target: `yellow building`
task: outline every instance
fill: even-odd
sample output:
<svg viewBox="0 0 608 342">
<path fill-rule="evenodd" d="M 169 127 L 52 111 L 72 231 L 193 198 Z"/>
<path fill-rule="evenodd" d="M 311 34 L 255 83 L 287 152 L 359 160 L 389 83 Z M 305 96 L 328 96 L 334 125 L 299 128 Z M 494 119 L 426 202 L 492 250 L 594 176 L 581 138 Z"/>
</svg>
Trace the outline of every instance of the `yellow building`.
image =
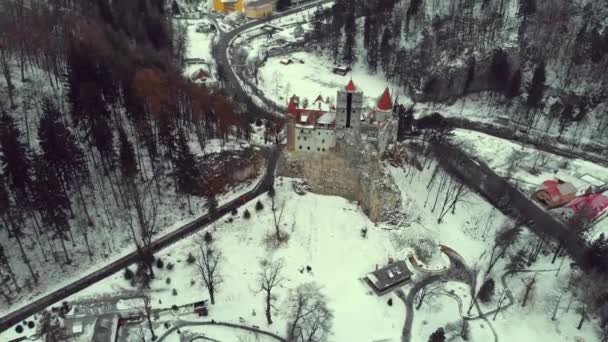
<svg viewBox="0 0 608 342">
<path fill-rule="evenodd" d="M 272 15 L 274 4 L 273 0 L 257 0 L 255 1 L 250 1 L 245 4 L 245 11 L 247 17 L 253 19 L 257 19 L 265 17 Z"/>
<path fill-rule="evenodd" d="M 213 6 L 215 11 L 222 12 L 232 12 L 234 11 L 243 12 L 244 8 L 244 0 L 212 0 L 214 1 Z"/>
</svg>

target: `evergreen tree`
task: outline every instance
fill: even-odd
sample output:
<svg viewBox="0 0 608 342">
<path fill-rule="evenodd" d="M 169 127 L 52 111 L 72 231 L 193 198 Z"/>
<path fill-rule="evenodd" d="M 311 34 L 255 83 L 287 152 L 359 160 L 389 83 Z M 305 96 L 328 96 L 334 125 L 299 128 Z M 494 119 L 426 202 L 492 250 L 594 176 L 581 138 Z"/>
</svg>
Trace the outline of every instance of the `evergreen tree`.
<svg viewBox="0 0 608 342">
<path fill-rule="evenodd" d="M 65 243 L 70 233 L 70 227 L 67 212 L 69 205 L 69 200 L 64 192 L 62 191 L 60 181 L 56 172 L 46 163 L 42 157 L 37 157 L 34 165 L 35 179 L 33 190 L 34 199 L 36 207 L 41 214 L 43 223 L 53 228 L 53 237 L 59 240 L 63 249 L 67 264 L 71 264 L 71 259 L 66 247 Z"/>
<path fill-rule="evenodd" d="M 496 91 L 501 92 L 505 90 L 510 74 L 510 65 L 507 54 L 504 50 L 500 49 L 495 49 L 492 57 L 491 64 L 488 76 L 489 83 Z"/>
<path fill-rule="evenodd" d="M 43 157 L 49 167 L 53 168 L 58 174 L 64 184 L 74 180 L 76 176 L 81 175 L 87 172 L 86 166 L 84 158 L 84 154 L 77 142 L 76 138 L 66 126 L 61 119 L 61 115 L 57 107 L 47 97 L 43 101 L 43 114 L 40 120 L 38 131 L 38 137 Z"/>
<path fill-rule="evenodd" d="M 471 56 L 468 61 L 467 64 L 467 72 L 465 80 L 463 87 L 463 95 L 466 95 L 468 92 L 472 83 L 473 83 L 475 77 L 476 61 L 475 57 Z"/>
<path fill-rule="evenodd" d="M 129 180 L 133 180 L 137 172 L 137 163 L 133 146 L 127 137 L 123 129 L 119 129 L 119 139 L 120 147 L 119 152 L 120 166 L 123 177 Z"/>
<path fill-rule="evenodd" d="M 277 6 L 277 10 L 282 11 L 286 9 L 291 6 L 291 0 L 278 0 L 276 6 Z"/>
<path fill-rule="evenodd" d="M 324 25 L 325 19 L 325 14 L 322 7 L 318 7 L 315 12 L 312 19 L 312 40 L 319 44 L 323 43 L 325 39 Z"/>
<path fill-rule="evenodd" d="M 357 59 L 356 49 L 356 43 L 357 31 L 356 20 L 354 11 L 350 11 L 346 13 L 346 20 L 344 29 L 346 35 L 344 44 L 342 52 L 342 61 L 346 64 L 350 66 L 356 63 Z"/>
<path fill-rule="evenodd" d="M 20 200 L 27 200 L 27 191 L 31 184 L 31 163 L 26 146 L 20 140 L 21 132 L 17 127 L 12 117 L 5 112 L 0 118 L 0 145 L 1 159 L 4 165 L 4 173 L 8 178 L 8 182 L 10 186 L 18 195 Z"/>
<path fill-rule="evenodd" d="M 517 14 L 518 16 L 527 18 L 535 13 L 537 9 L 536 4 L 536 0 L 519 0 L 518 10 Z"/>
<path fill-rule="evenodd" d="M 443 328 L 438 328 L 436 331 L 431 334 L 429 338 L 429 342 L 445 342 L 446 340 L 445 332 Z"/>
<path fill-rule="evenodd" d="M 592 268 L 594 268 L 601 272 L 608 272 L 608 241 L 605 237 L 603 232 L 597 239 L 592 242 L 589 247 L 587 257 L 587 264 Z"/>
<path fill-rule="evenodd" d="M 521 69 L 517 69 L 509 81 L 508 85 L 505 91 L 505 95 L 507 99 L 512 99 L 520 95 L 521 93 L 522 74 Z"/>
<path fill-rule="evenodd" d="M 546 78 L 545 73 L 545 65 L 544 61 L 539 63 L 539 64 L 535 69 L 531 83 L 528 88 L 527 106 L 531 108 L 536 108 L 540 106 L 544 94 L 545 82 Z"/>
<path fill-rule="evenodd" d="M 176 183 L 177 190 L 186 193 L 187 198 L 190 211 L 191 211 L 191 205 L 189 193 L 192 189 L 196 189 L 199 176 L 194 154 L 192 153 L 188 144 L 187 136 L 183 129 L 178 130 L 176 159 L 175 163 Z"/>
<path fill-rule="evenodd" d="M 391 44 L 393 38 L 391 30 L 389 26 L 386 26 L 383 32 L 380 45 L 380 58 L 381 66 L 387 78 L 390 76 L 390 71 L 392 71 L 391 66 L 391 53 L 392 49 Z"/>
<path fill-rule="evenodd" d="M 100 154 L 102 158 L 103 164 L 109 166 L 111 170 L 114 165 L 115 156 L 113 132 L 111 127 L 106 118 L 102 117 L 97 117 L 93 122 L 92 132 L 93 138 L 94 143 Z"/>
<path fill-rule="evenodd" d="M 478 298 L 484 303 L 487 303 L 491 301 L 494 294 L 495 288 L 495 284 L 494 280 L 491 278 L 487 280 L 486 280 L 481 287 L 478 294 Z"/>
<path fill-rule="evenodd" d="M 12 207 L 8 191 L 4 183 L 4 180 L 0 180 L 0 216 L 4 225 L 8 231 L 9 238 L 14 238 L 17 242 L 21 255 L 23 261 L 26 265 L 35 282 L 38 283 L 38 277 L 32 266 L 23 244 L 22 239 L 25 235 L 22 229 L 22 225 L 16 223 L 13 218 L 11 211 L 11 207 Z"/>
</svg>

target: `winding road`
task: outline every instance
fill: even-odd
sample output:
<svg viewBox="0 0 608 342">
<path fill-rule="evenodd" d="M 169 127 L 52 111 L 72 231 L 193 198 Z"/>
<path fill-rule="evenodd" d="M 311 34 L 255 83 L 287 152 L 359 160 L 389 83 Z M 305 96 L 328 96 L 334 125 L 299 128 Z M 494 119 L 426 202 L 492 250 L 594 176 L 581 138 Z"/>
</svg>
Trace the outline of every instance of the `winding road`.
<svg viewBox="0 0 608 342">
<path fill-rule="evenodd" d="M 249 202 L 267 191 L 273 186 L 275 170 L 280 154 L 279 146 L 273 146 L 267 158 L 267 167 L 264 176 L 254 188 L 223 205 L 217 208 L 216 213 L 207 213 L 184 225 L 156 240 L 150 246 L 151 252 L 156 252 L 194 233 L 227 214 Z M 0 332 L 1 332 L 54 304 L 121 270 L 135 262 L 138 258 L 138 253 L 134 251 L 68 285 L 26 305 L 0 318 Z"/>
<path fill-rule="evenodd" d="M 231 96 L 234 101 L 242 103 L 249 114 L 255 117 L 270 117 L 270 113 L 256 104 L 242 87 L 239 78 L 230 63 L 230 48 L 234 40 L 242 33 L 255 27 L 269 23 L 270 21 L 313 8 L 317 6 L 332 2 L 335 0 L 319 0 L 279 13 L 263 19 L 250 22 L 231 31 L 227 32 L 220 31 L 220 36 L 218 44 L 214 47 L 214 59 L 216 60 L 218 73 L 223 84 L 225 91 Z"/>
</svg>

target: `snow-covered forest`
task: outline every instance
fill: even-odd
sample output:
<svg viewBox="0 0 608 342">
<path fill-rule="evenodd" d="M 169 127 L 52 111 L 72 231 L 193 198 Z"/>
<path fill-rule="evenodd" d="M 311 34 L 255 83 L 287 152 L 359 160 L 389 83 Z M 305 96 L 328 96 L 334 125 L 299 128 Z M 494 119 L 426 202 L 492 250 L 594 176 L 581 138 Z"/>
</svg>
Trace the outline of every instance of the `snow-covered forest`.
<svg viewBox="0 0 608 342">
<path fill-rule="evenodd" d="M 384 75 L 386 79 L 401 86 L 415 102 L 451 104 L 460 99 L 456 111 L 462 115 L 466 102 L 473 102 L 473 111 L 483 110 L 490 115 L 503 115 L 522 125 L 553 133 L 566 141 L 574 142 L 581 139 L 606 141 L 608 134 L 607 80 L 605 74 L 608 68 L 608 7 L 605 1 L 595 0 L 566 1 L 556 0 L 472 0 L 426 1 L 418 0 L 354 1 L 338 0 L 333 8 L 317 11 L 312 20 L 313 29 L 309 35 L 316 43 L 317 49 L 338 64 L 361 65 Z"/>
<path fill-rule="evenodd" d="M 249 139 L 251 128 L 244 116 L 237 116 L 232 102 L 221 93 L 182 79 L 181 73 L 187 42 L 184 28 L 171 22 L 165 12 L 164 2 L 156 0 L 128 1 L 29 1 L 13 0 L 0 3 L 0 129 L 1 175 L 0 184 L 1 250 L 2 276 L 12 280 L 0 287 L 4 306 L 14 301 L 16 296 L 35 295 L 36 284 L 59 286 L 75 270 L 82 270 L 128 246 L 145 247 L 161 230 L 204 211 L 205 203 L 215 203 L 217 194 L 225 190 L 220 177 L 208 178 L 197 165 L 195 151 L 203 151 L 212 144 L 223 144 L 231 139 Z"/>
</svg>

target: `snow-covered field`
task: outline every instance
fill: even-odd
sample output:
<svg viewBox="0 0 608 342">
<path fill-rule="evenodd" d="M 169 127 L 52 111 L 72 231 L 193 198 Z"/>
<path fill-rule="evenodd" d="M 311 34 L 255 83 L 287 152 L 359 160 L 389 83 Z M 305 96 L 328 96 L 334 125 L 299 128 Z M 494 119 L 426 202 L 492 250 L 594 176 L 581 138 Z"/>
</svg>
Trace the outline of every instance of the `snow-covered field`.
<svg viewBox="0 0 608 342">
<path fill-rule="evenodd" d="M 235 216 L 228 215 L 210 228 L 214 245 L 222 254 L 221 273 L 224 281 L 216 295 L 216 304 L 210 308 L 210 320 L 254 326 L 284 336 L 286 331 L 285 306 L 288 290 L 306 282 L 317 282 L 328 299 L 328 305 L 335 317 L 330 341 L 399 341 L 405 318 L 404 303 L 393 294 L 377 297 L 361 279 L 365 274 L 386 263 L 389 257 L 405 258 L 410 251 L 394 242 L 397 232 L 375 226 L 356 205 L 338 197 L 309 194 L 300 197 L 292 191 L 290 179 L 277 180 L 276 202 L 278 208 L 284 207 L 281 228 L 290 234 L 289 242 L 277 249 L 267 247 L 263 239 L 274 230 L 270 199 L 265 195 L 259 198 L 264 205 L 262 211 L 256 211 L 254 202 L 246 207 L 253 214 L 249 221 L 243 218 L 243 209 Z M 403 193 L 405 208 L 413 216 L 410 225 L 403 228 L 437 237 L 438 242 L 450 246 L 463 256 L 469 266 L 482 265 L 491 246 L 496 229 L 505 219 L 480 197 L 472 194 L 438 225 L 430 205 L 424 206 L 426 187 L 433 168 L 408 176 L 403 169 L 392 168 L 391 172 Z M 504 312 L 499 313 L 495 321 L 472 320 L 470 324 L 473 341 L 493 341 L 493 331 L 504 341 L 516 336 L 522 341 L 573 341 L 574 336 L 582 336 L 584 341 L 595 341 L 595 323 L 586 323 L 580 331 L 576 329 L 577 318 L 576 303 L 568 312 L 562 308 L 556 321 L 551 321 L 549 298 L 555 295 L 553 289 L 556 283 L 564 282 L 568 271 L 566 265 L 558 278 L 554 272 L 536 272 L 539 284 L 533 297 L 523 311 L 517 302 Z M 196 255 L 197 251 L 193 238 L 188 238 L 156 254 L 166 263 L 174 263 L 174 270 L 156 269 L 157 278 L 148 292 L 153 308 L 168 307 L 209 299 L 195 266 L 185 262 L 189 253 Z M 467 284 L 448 282 L 441 292 L 426 299 L 415 313 L 412 331 L 412 342 L 425 342 L 434 330 L 451 322 L 457 322 L 470 303 L 470 292 Z M 283 276 L 287 279 L 275 292 L 277 309 L 271 327 L 265 323 L 263 294 L 259 293 L 256 279 L 263 259 L 284 259 Z M 70 300 L 108 294 L 119 294 L 134 290 L 121 272 L 73 296 Z M 242 331 L 219 327 L 186 327 L 182 329 L 222 340 L 255 339 Z M 157 322 L 157 336 L 166 331 L 162 323 L 177 320 L 201 320 L 196 315 L 165 313 Z M 527 273 L 506 279 L 515 299 L 519 301 L 524 293 L 520 279 L 526 279 L 534 273 Z M 498 283 L 494 303 L 481 306 L 486 313 L 495 307 L 502 288 L 499 281 L 506 260 L 501 260 L 491 274 Z M 549 264 L 551 255 L 541 256 L 541 261 L 533 264 L 532 269 L 557 269 L 557 264 Z M 524 248 L 534 237 L 527 234 L 517 247 Z M 179 342 L 179 336 L 172 332 L 164 341 Z M 7 338 L 15 336 L 14 330 L 9 330 L 0 337 Z M 360 232 L 363 227 L 369 228 L 365 239 Z M 393 298 L 393 306 L 386 305 L 389 298 Z M 405 285 L 403 289 L 407 293 L 411 285 Z M 305 270 L 306 266 L 312 267 L 310 273 Z"/>
<path fill-rule="evenodd" d="M 377 74 L 370 73 L 362 68 L 356 68 L 350 73 L 345 76 L 338 75 L 333 73 L 334 64 L 323 56 L 319 56 L 311 52 L 297 52 L 289 55 L 269 58 L 267 62 L 259 69 L 259 88 L 264 92 L 265 96 L 281 105 L 286 106 L 290 97 L 295 94 L 299 96 L 302 102 L 305 97 L 312 103 L 318 95 L 330 98 L 334 103 L 337 90 L 345 87 L 351 78 L 359 90 L 364 92 L 364 105 L 374 106 L 386 87 L 390 89 L 394 100 L 398 93 L 401 98 L 404 96 L 397 87 L 384 80 Z M 291 58 L 303 60 L 305 64 L 297 63 L 286 65 L 280 64 L 280 60 L 284 58 Z"/>
</svg>

